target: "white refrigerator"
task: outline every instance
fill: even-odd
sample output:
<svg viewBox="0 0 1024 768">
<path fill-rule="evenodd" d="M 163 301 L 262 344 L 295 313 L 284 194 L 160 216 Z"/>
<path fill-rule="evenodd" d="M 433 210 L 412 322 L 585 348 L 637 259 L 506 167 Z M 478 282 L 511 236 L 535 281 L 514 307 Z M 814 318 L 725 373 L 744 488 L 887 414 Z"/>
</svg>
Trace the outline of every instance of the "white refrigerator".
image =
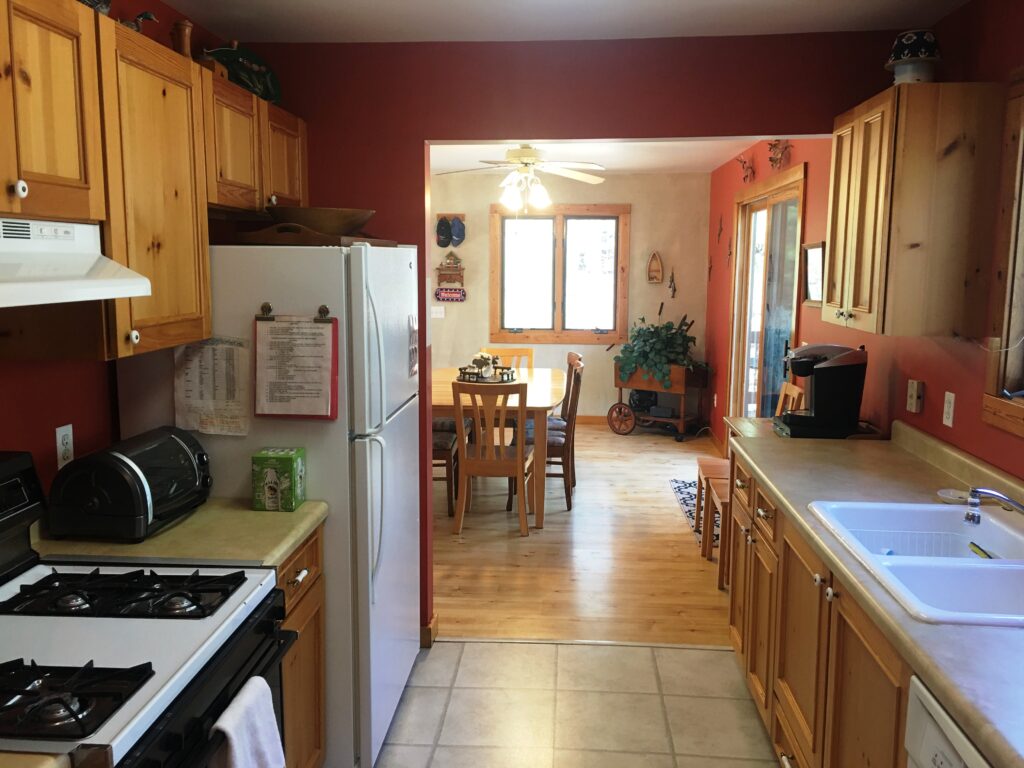
<svg viewBox="0 0 1024 768">
<path fill-rule="evenodd" d="M 324 574 L 326 593 L 326 768 L 372 767 L 377 757 L 419 649 L 420 538 L 417 277 L 415 247 L 380 248 L 360 243 L 349 247 L 218 246 L 211 249 L 213 335 L 253 339 L 254 319 L 266 301 L 277 315 L 315 316 L 321 304 L 338 320 L 339 398 L 337 421 L 254 417 L 247 437 L 197 435 L 210 455 L 215 495 L 244 498 L 251 496 L 251 454 L 262 447 L 305 447 L 307 455 L 307 498 L 326 500 L 331 508 L 324 528 Z M 139 429 L 160 416 L 129 413 L 141 402 L 167 399 L 153 388 L 166 386 L 168 359 L 147 355 L 118 367 L 122 417 Z"/>
</svg>

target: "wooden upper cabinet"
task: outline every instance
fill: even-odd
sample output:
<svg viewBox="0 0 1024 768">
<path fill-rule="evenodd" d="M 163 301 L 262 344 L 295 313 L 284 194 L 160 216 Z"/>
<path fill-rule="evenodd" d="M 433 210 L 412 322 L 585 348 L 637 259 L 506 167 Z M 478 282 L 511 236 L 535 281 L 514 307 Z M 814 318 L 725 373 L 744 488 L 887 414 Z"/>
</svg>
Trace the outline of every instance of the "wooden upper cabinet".
<svg viewBox="0 0 1024 768">
<path fill-rule="evenodd" d="M 305 206 L 308 202 L 308 166 L 306 125 L 304 121 L 274 105 L 261 102 L 263 126 L 263 185 L 266 205 Z"/>
<path fill-rule="evenodd" d="M 823 748 L 823 768 L 847 768 L 851 766 L 870 766 L 874 768 L 901 768 L 907 764 L 903 738 L 911 671 L 864 611 L 853 599 L 843 583 L 834 578 L 828 661 L 828 684 L 825 733 Z"/>
<path fill-rule="evenodd" d="M 116 311 L 111 319 L 114 357 L 174 346 L 210 336 L 209 255 L 201 71 L 196 63 L 105 17 L 98 17 L 99 43 L 108 181 L 109 217 L 105 240 L 110 257 L 147 276 L 152 282 L 152 296 L 115 301 Z"/>
<path fill-rule="evenodd" d="M 223 78 L 215 77 L 210 70 L 202 69 L 205 122 L 206 159 L 209 203 L 245 209 L 260 209 L 264 208 L 262 188 L 263 182 L 261 136 L 261 123 L 262 101 L 253 94 Z"/>
<path fill-rule="evenodd" d="M 0 0 L 0 120 L 4 127 L 0 134 L 0 212 L 29 217 L 97 221 L 105 218 L 104 180 L 102 159 L 100 107 L 97 72 L 95 12 L 75 0 Z"/>
<path fill-rule="evenodd" d="M 992 197 L 997 187 L 1003 93 L 1002 85 L 979 83 L 919 83 L 894 86 L 835 120 L 822 320 L 870 332 L 897 335 L 977 335 L 982 331 L 987 310 L 988 268 L 994 230 Z"/>
</svg>

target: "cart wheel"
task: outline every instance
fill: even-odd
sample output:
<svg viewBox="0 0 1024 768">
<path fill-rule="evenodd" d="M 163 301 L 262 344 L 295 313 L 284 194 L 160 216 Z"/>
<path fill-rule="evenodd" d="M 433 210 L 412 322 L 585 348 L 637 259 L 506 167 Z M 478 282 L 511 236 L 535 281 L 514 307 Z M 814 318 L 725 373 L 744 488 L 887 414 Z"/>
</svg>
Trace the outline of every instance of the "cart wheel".
<svg viewBox="0 0 1024 768">
<path fill-rule="evenodd" d="M 684 442 L 685 438 L 685 434 L 683 433 L 678 433 L 674 436 L 675 441 L 678 443 Z"/>
<path fill-rule="evenodd" d="M 631 433 L 635 429 L 637 421 L 636 416 L 632 408 L 628 405 L 624 403 L 616 403 L 608 410 L 607 419 L 609 426 L 614 433 L 621 435 L 626 435 Z"/>
</svg>

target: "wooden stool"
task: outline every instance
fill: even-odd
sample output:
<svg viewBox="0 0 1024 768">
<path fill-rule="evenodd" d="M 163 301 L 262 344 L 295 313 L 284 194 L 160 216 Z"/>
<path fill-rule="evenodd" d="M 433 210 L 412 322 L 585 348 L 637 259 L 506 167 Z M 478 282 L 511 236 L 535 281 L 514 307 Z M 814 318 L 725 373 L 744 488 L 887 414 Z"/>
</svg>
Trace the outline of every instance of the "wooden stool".
<svg viewBox="0 0 1024 768">
<path fill-rule="evenodd" d="M 714 512 L 718 512 L 722 520 L 721 531 L 723 535 L 725 531 L 724 519 L 728 512 L 730 501 L 730 483 L 728 478 L 716 478 L 709 481 L 709 491 L 707 509 L 705 516 L 705 526 L 702 530 L 701 553 L 706 560 L 713 560 L 713 552 Z M 722 554 L 725 550 L 720 541 L 719 563 L 723 560 Z"/>
<path fill-rule="evenodd" d="M 730 562 L 732 525 L 731 516 L 731 487 L 729 479 L 714 481 L 711 489 L 712 509 L 717 509 L 720 516 L 720 534 L 717 583 L 719 589 L 727 589 L 729 585 L 728 581 Z"/>
<path fill-rule="evenodd" d="M 709 485 L 712 479 L 724 479 L 728 480 L 730 472 L 730 463 L 728 459 L 708 457 L 697 458 L 697 480 L 695 506 L 695 519 L 694 523 L 695 529 L 703 531 L 702 520 L 708 516 L 705 512 L 705 507 L 707 507 L 710 490 Z M 713 533 L 713 514 L 711 520 L 711 529 Z M 702 545 L 702 554 L 704 550 Z"/>
</svg>

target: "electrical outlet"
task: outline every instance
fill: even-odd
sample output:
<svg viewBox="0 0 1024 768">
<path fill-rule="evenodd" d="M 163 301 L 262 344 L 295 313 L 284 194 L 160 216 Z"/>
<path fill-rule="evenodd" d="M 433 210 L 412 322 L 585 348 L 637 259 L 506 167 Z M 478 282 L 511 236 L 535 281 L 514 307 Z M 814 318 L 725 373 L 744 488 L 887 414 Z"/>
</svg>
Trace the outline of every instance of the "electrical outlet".
<svg viewBox="0 0 1024 768">
<path fill-rule="evenodd" d="M 444 319 L 446 314 L 446 307 L 443 305 L 431 305 L 431 319 Z"/>
<path fill-rule="evenodd" d="M 60 469 L 74 458 L 73 428 L 72 423 L 56 428 L 57 467 Z"/>
<path fill-rule="evenodd" d="M 955 393 L 947 391 L 945 395 L 943 414 L 942 423 L 948 427 L 953 427 L 954 419 Z"/>
<path fill-rule="evenodd" d="M 919 380 L 912 380 L 908 380 L 906 410 L 912 413 L 921 413 L 923 409 L 924 383 Z"/>
</svg>

